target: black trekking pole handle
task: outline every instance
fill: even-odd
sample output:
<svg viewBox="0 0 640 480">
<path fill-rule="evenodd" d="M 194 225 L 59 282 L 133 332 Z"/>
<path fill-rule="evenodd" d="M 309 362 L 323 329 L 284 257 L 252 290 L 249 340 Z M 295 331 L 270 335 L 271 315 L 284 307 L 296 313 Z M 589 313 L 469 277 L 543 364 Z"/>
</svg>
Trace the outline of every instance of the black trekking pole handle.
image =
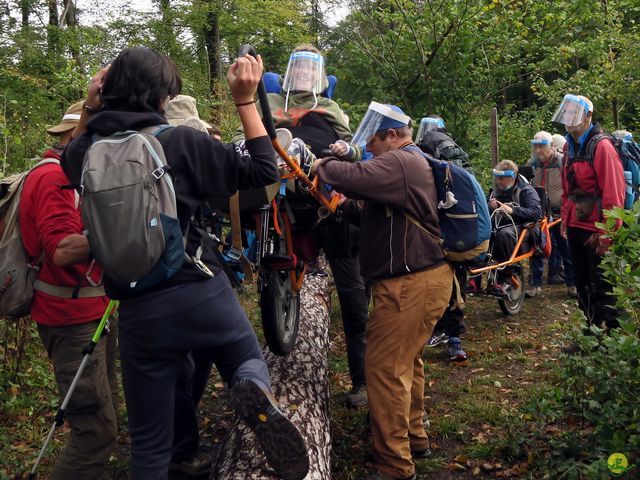
<svg viewBox="0 0 640 480">
<path fill-rule="evenodd" d="M 262 79 L 261 79 L 257 89 L 259 102 L 262 112 L 263 123 L 269 137 L 272 141 L 277 138 L 277 136 L 273 120 L 264 83 Z M 254 48 L 249 44 L 244 44 L 239 47 L 237 56 L 242 57 L 248 54 L 255 58 L 257 55 Z"/>
</svg>

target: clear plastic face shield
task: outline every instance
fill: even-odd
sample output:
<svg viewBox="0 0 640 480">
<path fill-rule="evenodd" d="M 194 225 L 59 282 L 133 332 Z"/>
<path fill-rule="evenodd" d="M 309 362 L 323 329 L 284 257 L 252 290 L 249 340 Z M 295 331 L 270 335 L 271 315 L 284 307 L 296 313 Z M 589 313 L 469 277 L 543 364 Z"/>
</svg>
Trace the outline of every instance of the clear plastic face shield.
<svg viewBox="0 0 640 480">
<path fill-rule="evenodd" d="M 371 102 L 352 139 L 351 143 L 355 145 L 368 144 L 370 139 L 380 130 L 406 127 L 410 121 L 410 117 L 399 112 L 386 105 L 375 102 Z"/>
<path fill-rule="evenodd" d="M 315 52 L 301 51 L 291 54 L 285 75 L 282 89 L 288 92 L 293 91 L 306 91 L 318 94 L 322 93 L 327 88 L 328 83 L 325 71 L 323 56 Z"/>
<path fill-rule="evenodd" d="M 553 158 L 553 150 L 552 141 L 548 139 L 540 138 L 534 138 L 531 142 L 531 150 L 532 158 L 540 162 L 545 163 L 549 161 Z"/>
<path fill-rule="evenodd" d="M 427 132 L 438 129 L 444 129 L 445 125 L 443 120 L 439 118 L 426 117 L 422 118 L 415 138 L 415 142 L 419 143 Z"/>
<path fill-rule="evenodd" d="M 591 107 L 585 99 L 575 95 L 567 94 L 564 97 L 561 103 L 552 118 L 552 122 L 560 123 L 568 127 L 578 126 L 583 123 L 588 114 L 591 112 Z"/>
<path fill-rule="evenodd" d="M 516 178 L 517 174 L 514 170 L 501 170 L 493 169 L 492 174 L 493 172 L 494 181 L 496 188 L 501 191 L 506 192 L 512 188 L 515 183 Z"/>
</svg>

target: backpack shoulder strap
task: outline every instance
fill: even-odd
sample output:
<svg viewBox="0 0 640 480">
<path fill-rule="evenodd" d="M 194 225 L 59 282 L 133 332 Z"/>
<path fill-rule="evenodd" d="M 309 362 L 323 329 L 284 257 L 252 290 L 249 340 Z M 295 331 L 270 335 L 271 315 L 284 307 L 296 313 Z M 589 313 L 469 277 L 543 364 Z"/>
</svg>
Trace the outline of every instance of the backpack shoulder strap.
<svg viewBox="0 0 640 480">
<path fill-rule="evenodd" d="M 422 231 L 438 241 L 441 245 L 443 242 L 442 238 L 438 235 L 436 235 L 428 230 L 419 220 L 409 213 L 405 211 L 400 211 L 405 218 L 415 226 Z M 392 208 L 388 206 L 385 206 L 387 217 L 391 216 Z"/>
<path fill-rule="evenodd" d="M 49 164 L 55 164 L 60 165 L 60 161 L 58 159 L 52 158 L 44 158 L 46 159 L 42 159 L 33 166 L 29 171 L 30 172 L 41 166 Z"/>
<path fill-rule="evenodd" d="M 599 143 L 606 138 L 612 141 L 612 137 L 602 130 L 590 138 L 585 148 L 585 152 L 586 158 L 591 165 L 593 165 L 594 157 L 596 148 Z"/>
</svg>

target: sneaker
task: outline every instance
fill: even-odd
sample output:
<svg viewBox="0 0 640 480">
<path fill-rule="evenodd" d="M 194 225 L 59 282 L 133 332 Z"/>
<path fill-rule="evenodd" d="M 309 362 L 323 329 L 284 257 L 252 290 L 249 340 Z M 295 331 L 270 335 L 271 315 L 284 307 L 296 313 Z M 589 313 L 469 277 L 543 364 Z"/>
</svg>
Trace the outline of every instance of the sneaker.
<svg viewBox="0 0 640 480">
<path fill-rule="evenodd" d="M 354 387 L 346 396 L 345 399 L 345 403 L 347 407 L 354 408 L 358 408 L 366 406 L 368 403 L 368 399 L 366 385 L 362 385 Z"/>
<path fill-rule="evenodd" d="M 550 285 L 560 285 L 565 283 L 565 281 L 563 277 L 556 273 L 556 274 L 547 277 L 547 284 Z"/>
<path fill-rule="evenodd" d="M 465 361 L 469 358 L 462 348 L 460 339 L 457 337 L 450 337 L 447 343 L 446 348 L 448 354 L 449 354 L 451 361 Z"/>
<path fill-rule="evenodd" d="M 255 383 L 247 379 L 242 379 L 233 388 L 231 392 L 231 405 L 239 416 L 250 428 L 255 434 L 265 454 L 268 463 L 275 471 L 278 476 L 285 480 L 301 480 L 305 478 L 309 470 L 309 456 L 303 437 L 297 428 L 283 413 L 270 393 L 262 389 Z"/>
<path fill-rule="evenodd" d="M 568 287 L 567 288 L 567 296 L 571 298 L 578 298 L 577 289 L 575 286 L 570 286 Z"/>
<path fill-rule="evenodd" d="M 531 286 L 525 290 L 525 297 L 528 298 L 533 298 L 540 294 L 541 294 L 541 287 L 539 286 Z"/>
<path fill-rule="evenodd" d="M 202 453 L 190 460 L 172 460 L 169 464 L 169 471 L 180 473 L 187 476 L 198 477 L 206 475 L 210 472 L 212 465 L 212 459 L 209 455 Z"/>
<path fill-rule="evenodd" d="M 426 344 L 426 347 L 432 348 L 447 342 L 449 340 L 449 336 L 443 331 L 436 333 L 433 334 Z"/>
<path fill-rule="evenodd" d="M 474 278 L 470 278 L 467 283 L 466 290 L 465 288 L 466 293 L 473 294 L 479 292 L 481 289 L 481 279 Z"/>
</svg>

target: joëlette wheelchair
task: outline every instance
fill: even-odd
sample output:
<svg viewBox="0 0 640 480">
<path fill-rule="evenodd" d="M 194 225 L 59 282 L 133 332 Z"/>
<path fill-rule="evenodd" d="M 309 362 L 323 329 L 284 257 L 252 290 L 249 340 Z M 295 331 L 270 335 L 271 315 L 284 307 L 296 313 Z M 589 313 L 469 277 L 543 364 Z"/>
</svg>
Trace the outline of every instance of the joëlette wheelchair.
<svg viewBox="0 0 640 480">
<path fill-rule="evenodd" d="M 243 247 L 250 248 L 255 252 L 251 258 L 253 270 L 257 275 L 257 283 L 264 335 L 270 350 L 277 355 L 286 355 L 294 347 L 298 332 L 300 307 L 300 291 L 308 265 L 316 262 L 319 251 L 312 232 L 321 221 L 336 212 L 338 197 L 332 195 L 328 187 L 318 183 L 317 177 L 311 180 L 295 159 L 286 152 L 291 138 L 275 130 L 263 78 L 257 90 L 263 117 L 263 122 L 281 163 L 281 181 L 263 188 L 240 191 L 239 198 L 240 221 L 246 238 L 248 231 L 255 232 L 255 244 L 243 240 Z M 228 217 L 230 208 L 227 199 L 212 202 L 212 208 Z M 255 56 L 255 52 L 251 46 L 243 45 L 239 50 L 238 57 L 247 53 Z M 232 263 L 238 260 L 240 252 L 235 252 L 230 259 L 227 251 L 226 259 Z M 235 263 L 236 271 L 240 269 L 239 263 Z"/>
<path fill-rule="evenodd" d="M 514 315 L 519 313 L 522 308 L 525 297 L 524 293 L 526 281 L 521 263 L 537 254 L 548 258 L 551 252 L 551 239 L 549 230 L 561 222 L 560 218 L 554 219 L 550 217 L 549 203 L 544 188 L 535 187 L 536 191 L 541 199 L 543 208 L 543 218 L 535 222 L 531 222 L 523 225 L 511 254 L 507 260 L 499 262 L 495 261 L 489 253 L 486 263 L 481 266 L 469 268 L 469 286 L 467 290 L 467 294 L 497 298 L 500 309 L 506 315 Z M 501 284 L 498 280 L 500 272 L 506 269 L 508 273 Z M 493 229 L 489 249 L 491 253 L 495 236 L 495 229 Z"/>
</svg>

